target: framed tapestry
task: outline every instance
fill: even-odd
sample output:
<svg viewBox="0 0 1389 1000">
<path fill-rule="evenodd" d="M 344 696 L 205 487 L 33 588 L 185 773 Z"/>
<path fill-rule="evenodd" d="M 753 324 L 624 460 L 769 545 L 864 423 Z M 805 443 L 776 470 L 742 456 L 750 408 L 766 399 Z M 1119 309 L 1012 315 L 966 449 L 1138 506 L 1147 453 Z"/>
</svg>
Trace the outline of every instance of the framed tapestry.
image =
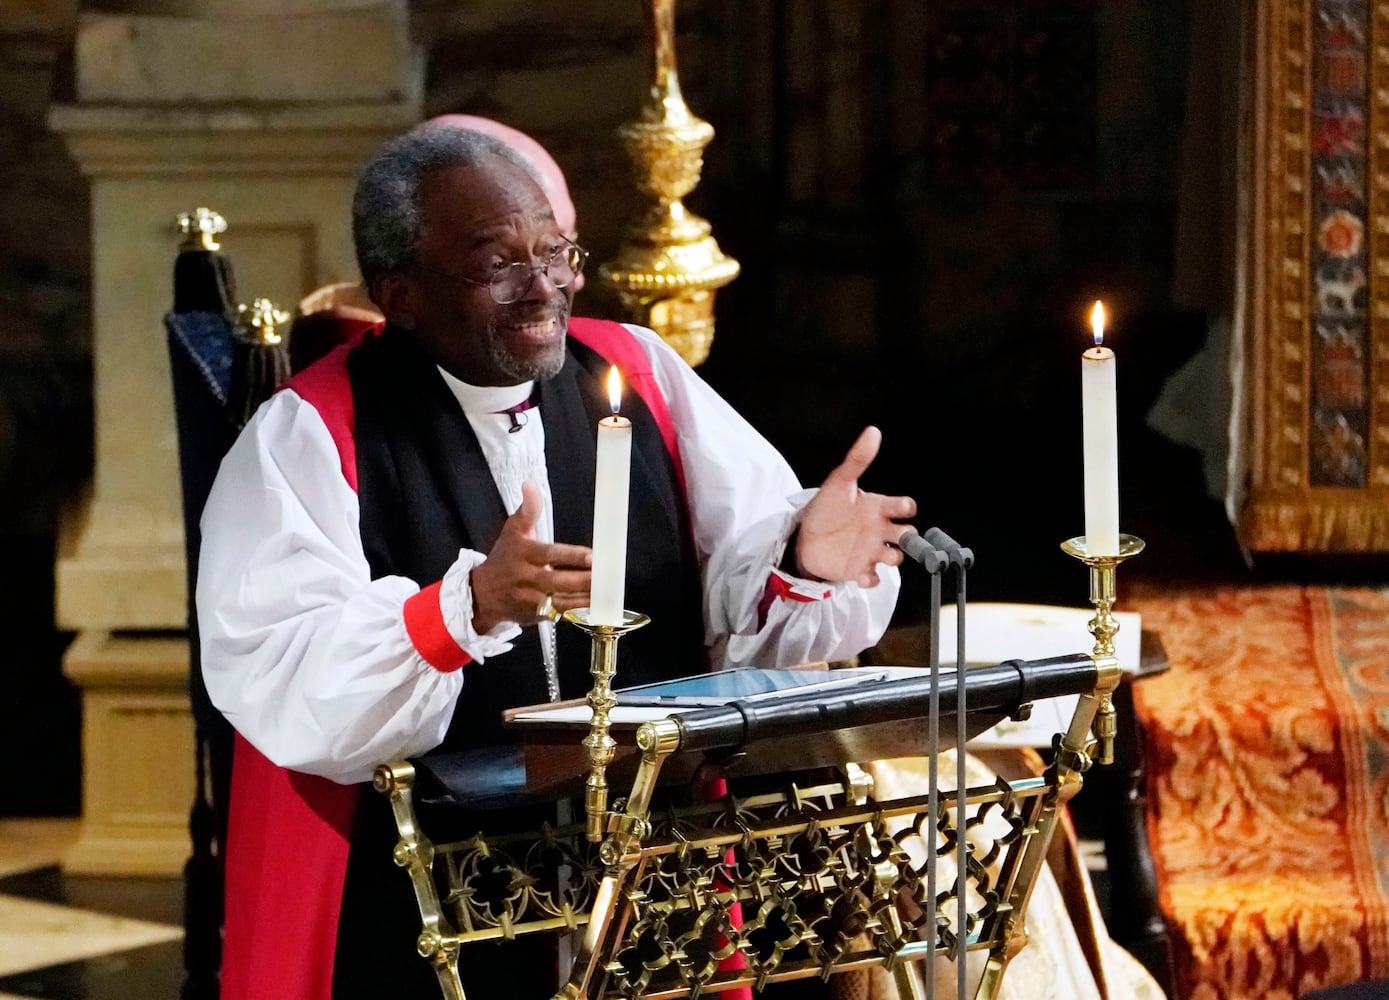
<svg viewBox="0 0 1389 1000">
<path fill-rule="evenodd" d="M 1249 5 L 1252 97 L 1247 118 L 1253 139 L 1243 175 L 1250 185 L 1247 272 L 1249 444 L 1249 483 L 1239 523 L 1245 544 L 1255 552 L 1389 552 L 1389 4 L 1357 0 L 1277 0 Z"/>
</svg>

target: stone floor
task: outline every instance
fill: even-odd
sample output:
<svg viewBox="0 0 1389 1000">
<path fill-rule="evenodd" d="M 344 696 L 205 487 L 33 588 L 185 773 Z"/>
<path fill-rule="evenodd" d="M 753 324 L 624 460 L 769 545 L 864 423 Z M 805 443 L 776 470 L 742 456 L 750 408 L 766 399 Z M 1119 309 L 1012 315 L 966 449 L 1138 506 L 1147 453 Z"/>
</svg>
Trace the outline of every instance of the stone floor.
<svg viewBox="0 0 1389 1000">
<path fill-rule="evenodd" d="M 62 875 L 56 862 L 76 836 L 75 819 L 12 819 L 0 821 L 0 1000 L 146 1000 L 178 997 L 182 976 L 182 883 L 178 879 L 81 877 Z"/>
</svg>

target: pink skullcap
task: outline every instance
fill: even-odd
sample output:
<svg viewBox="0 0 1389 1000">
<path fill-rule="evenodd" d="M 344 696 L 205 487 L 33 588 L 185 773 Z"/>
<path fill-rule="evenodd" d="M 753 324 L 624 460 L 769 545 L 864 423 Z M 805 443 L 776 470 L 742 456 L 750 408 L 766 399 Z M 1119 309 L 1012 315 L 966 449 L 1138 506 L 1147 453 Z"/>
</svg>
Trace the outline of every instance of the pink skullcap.
<svg viewBox="0 0 1389 1000">
<path fill-rule="evenodd" d="M 541 144 L 525 133 L 491 119 L 465 114 L 447 114 L 425 121 L 422 126 L 443 125 L 467 129 L 488 135 L 508 145 L 525 159 L 539 176 L 541 187 L 549 199 L 561 232 L 572 235 L 576 230 L 576 211 L 571 199 L 564 176 L 557 163 Z"/>
</svg>

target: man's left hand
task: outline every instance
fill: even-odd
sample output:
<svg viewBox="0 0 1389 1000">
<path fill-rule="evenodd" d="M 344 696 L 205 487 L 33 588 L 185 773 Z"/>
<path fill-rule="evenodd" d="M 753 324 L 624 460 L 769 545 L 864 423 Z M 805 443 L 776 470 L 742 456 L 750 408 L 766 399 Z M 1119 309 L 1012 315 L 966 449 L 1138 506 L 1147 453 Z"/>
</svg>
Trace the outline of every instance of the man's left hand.
<svg viewBox="0 0 1389 1000">
<path fill-rule="evenodd" d="M 857 482 L 875 458 L 881 443 L 881 432 L 871 425 L 862 432 L 838 467 L 829 474 L 817 494 L 804 509 L 796 538 L 794 558 L 800 574 L 829 582 L 853 581 L 866 588 L 878 584 L 877 564 L 900 565 L 904 554 L 894 545 L 905 528 L 896 520 L 914 517 L 918 508 L 913 498 L 902 496 L 891 497 L 861 490 Z"/>
</svg>

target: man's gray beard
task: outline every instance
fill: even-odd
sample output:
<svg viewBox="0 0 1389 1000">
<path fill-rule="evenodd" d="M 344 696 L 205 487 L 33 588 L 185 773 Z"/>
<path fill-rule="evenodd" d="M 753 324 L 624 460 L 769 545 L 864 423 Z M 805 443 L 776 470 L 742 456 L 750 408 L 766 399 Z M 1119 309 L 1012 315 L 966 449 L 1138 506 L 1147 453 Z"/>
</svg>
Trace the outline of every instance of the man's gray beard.
<svg viewBox="0 0 1389 1000">
<path fill-rule="evenodd" d="M 546 380 L 554 377 L 562 369 L 565 359 L 565 347 L 566 339 L 561 339 L 556 349 L 554 358 L 535 363 L 521 361 L 508 352 L 499 339 L 493 339 L 491 345 L 491 355 L 497 369 L 515 380 L 514 384 L 532 380 Z"/>
</svg>

